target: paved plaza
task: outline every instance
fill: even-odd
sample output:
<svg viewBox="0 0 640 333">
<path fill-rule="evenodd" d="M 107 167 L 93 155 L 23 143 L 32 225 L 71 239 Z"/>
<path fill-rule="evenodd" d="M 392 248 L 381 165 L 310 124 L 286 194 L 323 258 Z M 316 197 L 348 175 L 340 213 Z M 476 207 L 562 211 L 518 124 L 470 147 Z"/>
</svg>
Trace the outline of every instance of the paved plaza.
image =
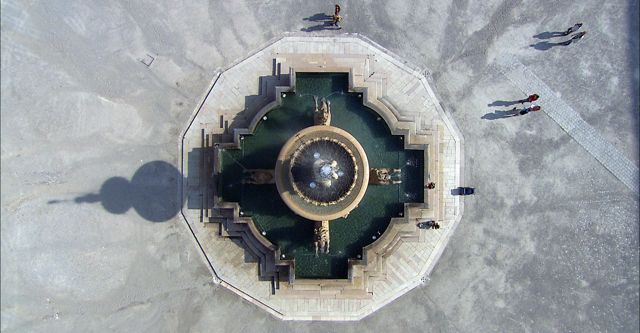
<svg viewBox="0 0 640 333">
<path fill-rule="evenodd" d="M 559 3 L 552 1 L 493 1 L 485 2 L 457 1 L 342 2 L 342 30 L 324 25 L 321 13 L 331 13 L 334 3 L 309 2 L 115 2 L 87 1 L 43 2 L 1 1 L 1 10 L 1 317 L 0 330 L 10 332 L 122 331 L 269 332 L 385 331 L 392 332 L 566 332 L 635 332 L 639 331 L 638 202 L 639 126 L 638 1 Z M 181 198 L 182 171 L 181 136 L 220 73 L 282 38 L 363 38 L 387 50 L 428 82 L 443 111 L 451 117 L 463 140 L 462 175 L 451 182 L 476 188 L 476 194 L 465 198 L 461 219 L 451 233 L 439 260 L 412 290 L 357 322 L 283 321 L 221 285 L 187 222 Z M 514 117 L 502 117 L 530 93 L 539 93 L 542 111 Z M 580 21 L 588 35 L 567 47 L 554 44 L 564 39 L 553 35 Z M 230 258 L 244 255 L 234 243 L 219 253 Z"/>
</svg>

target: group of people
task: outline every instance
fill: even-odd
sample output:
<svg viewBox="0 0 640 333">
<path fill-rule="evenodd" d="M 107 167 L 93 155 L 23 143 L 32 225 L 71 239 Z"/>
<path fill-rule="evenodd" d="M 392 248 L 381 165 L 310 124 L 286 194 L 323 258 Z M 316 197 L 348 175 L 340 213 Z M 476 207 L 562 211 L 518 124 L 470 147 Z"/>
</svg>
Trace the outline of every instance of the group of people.
<svg viewBox="0 0 640 333">
<path fill-rule="evenodd" d="M 512 109 L 513 115 L 524 115 L 530 112 L 536 112 L 541 110 L 541 107 L 532 103 L 536 101 L 540 98 L 538 94 L 531 94 L 533 95 L 529 95 L 526 99 L 520 100 L 517 102 L 521 104 L 527 103 L 531 103 L 529 107 L 523 109 L 518 113 L 515 112 L 517 108 L 515 107 Z"/>
<path fill-rule="evenodd" d="M 585 36 L 586 32 L 587 31 L 581 31 L 583 32 L 575 33 L 570 39 L 566 41 L 561 43 L 563 45 L 569 45 L 573 42 L 579 40 Z M 567 36 L 572 33 L 575 32 L 580 29 L 583 24 L 581 23 L 576 23 L 575 25 L 567 29 L 562 35 L 563 36 Z"/>
<path fill-rule="evenodd" d="M 425 221 L 420 221 L 417 223 L 417 227 L 420 229 L 439 229 L 440 227 L 440 225 L 436 222 L 432 220 L 429 220 Z"/>
<path fill-rule="evenodd" d="M 581 39 L 586 35 L 586 31 L 582 31 L 577 33 L 574 32 L 578 31 L 582 27 L 583 23 L 576 23 L 565 31 L 560 34 L 562 36 L 568 36 L 573 33 L 574 33 L 571 37 L 571 38 L 559 44 L 565 45 L 569 45 L 573 42 L 577 41 Z M 341 26 L 339 24 L 343 19 L 341 15 L 340 16 L 341 7 L 339 4 L 335 4 L 334 13 L 331 17 L 331 25 L 337 27 L 337 29 L 341 29 Z"/>
<path fill-rule="evenodd" d="M 527 103 L 531 103 L 530 106 L 523 109 L 516 113 L 517 108 L 515 107 L 511 110 L 514 116 L 520 115 L 524 115 L 530 112 L 536 112 L 541 110 L 540 106 L 533 104 L 533 103 L 541 97 L 537 94 L 532 94 L 525 99 L 516 101 L 521 104 Z M 565 31 L 559 34 L 562 36 L 567 36 L 573 33 L 572 38 L 559 44 L 566 45 L 570 45 L 571 43 L 581 39 L 586 35 L 586 31 L 575 33 L 578 30 L 582 27 L 583 23 L 577 23 L 570 27 Z"/>
</svg>

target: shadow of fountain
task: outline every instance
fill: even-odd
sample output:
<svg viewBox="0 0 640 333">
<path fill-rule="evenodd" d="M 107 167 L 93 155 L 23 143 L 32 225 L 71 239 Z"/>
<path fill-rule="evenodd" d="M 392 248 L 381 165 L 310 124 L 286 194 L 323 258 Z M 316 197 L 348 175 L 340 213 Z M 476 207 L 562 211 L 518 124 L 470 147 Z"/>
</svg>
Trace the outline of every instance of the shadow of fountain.
<svg viewBox="0 0 640 333">
<path fill-rule="evenodd" d="M 152 222 L 164 222 L 174 217 L 179 211 L 181 207 L 179 195 L 181 173 L 172 165 L 163 161 L 154 161 L 145 164 L 136 171 L 129 182 L 125 177 L 113 177 L 106 180 L 97 193 L 89 193 L 72 199 L 76 204 L 93 203 L 100 202 L 105 210 L 113 214 L 123 214 L 132 208 L 143 218 Z M 68 200 L 50 200 L 48 204 L 57 204 Z"/>
</svg>

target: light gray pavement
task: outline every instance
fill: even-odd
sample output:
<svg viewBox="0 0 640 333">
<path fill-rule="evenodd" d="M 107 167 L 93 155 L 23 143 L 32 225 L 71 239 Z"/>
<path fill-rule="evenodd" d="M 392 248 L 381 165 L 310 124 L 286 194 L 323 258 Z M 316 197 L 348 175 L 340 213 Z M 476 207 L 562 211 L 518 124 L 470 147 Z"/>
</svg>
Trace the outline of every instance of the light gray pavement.
<svg viewBox="0 0 640 333">
<path fill-rule="evenodd" d="M 617 150 L 614 145 L 608 142 L 592 127 L 588 124 L 568 105 L 560 98 L 530 70 L 516 59 L 512 54 L 502 54 L 496 60 L 496 64 L 501 72 L 517 87 L 525 94 L 535 91 L 545 97 L 543 101 L 535 102 L 543 108 L 544 112 L 548 115 L 564 130 L 615 176 L 636 194 L 639 186 L 638 169 L 634 164 Z"/>
<path fill-rule="evenodd" d="M 218 67 L 225 67 L 285 31 L 297 31 L 315 24 L 302 18 L 330 11 L 334 3 L 273 1 L 191 2 L 156 1 L 147 3 L 87 1 L 41 2 L 2 1 L 1 154 L 1 331 L 208 331 L 221 332 L 428 331 L 493 332 L 515 331 L 638 332 L 638 197 L 546 113 L 494 120 L 481 119 L 482 115 L 511 107 L 489 107 L 494 101 L 522 99 L 526 94 L 494 65 L 499 55 L 511 54 L 637 168 L 638 164 L 638 0 L 603 2 L 507 1 L 425 1 L 343 2 L 344 32 L 359 32 L 426 71 L 443 103 L 465 138 L 465 181 L 478 192 L 465 200 L 464 216 L 426 285 L 411 292 L 358 323 L 281 322 L 229 292 L 210 283 L 210 275 L 183 221 L 177 215 L 178 172 L 165 164 L 179 166 L 178 135 L 208 87 Z M 541 52 L 549 40 L 531 37 L 544 32 L 562 30 L 581 20 L 588 36 L 569 47 L 556 46 Z M 149 68 L 139 61 L 149 54 L 155 59 Z"/>
</svg>

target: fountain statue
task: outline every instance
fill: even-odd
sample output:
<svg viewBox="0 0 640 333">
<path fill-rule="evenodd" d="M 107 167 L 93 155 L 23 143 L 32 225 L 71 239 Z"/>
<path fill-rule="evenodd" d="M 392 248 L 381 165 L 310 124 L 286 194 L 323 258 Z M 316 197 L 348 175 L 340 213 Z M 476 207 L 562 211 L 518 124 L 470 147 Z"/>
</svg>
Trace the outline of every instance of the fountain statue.
<svg viewBox="0 0 640 333">
<path fill-rule="evenodd" d="M 370 171 L 369 183 L 372 184 L 383 185 L 398 184 L 402 183 L 401 178 L 401 169 L 379 168 L 371 168 Z"/>
<path fill-rule="evenodd" d="M 319 251 L 325 254 L 329 254 L 330 235 L 329 228 L 329 221 L 316 221 L 314 224 L 314 237 L 315 255 L 317 258 Z"/>
<path fill-rule="evenodd" d="M 318 103 L 318 97 L 313 95 L 315 105 L 314 116 L 314 125 L 322 125 L 329 126 L 331 119 L 330 106 L 330 102 L 323 97 L 321 100 L 321 104 L 319 108 Z"/>
<path fill-rule="evenodd" d="M 341 173 L 338 163 L 334 160 L 330 162 L 319 158 L 313 164 L 316 171 L 314 175 L 315 181 L 321 184 L 325 187 L 330 187 L 332 183 L 332 180 L 337 180 Z"/>
<path fill-rule="evenodd" d="M 243 176 L 242 183 L 247 184 L 254 184 L 258 185 L 269 184 L 275 184 L 274 174 L 274 170 L 266 169 L 249 169 L 244 171 Z"/>
</svg>

